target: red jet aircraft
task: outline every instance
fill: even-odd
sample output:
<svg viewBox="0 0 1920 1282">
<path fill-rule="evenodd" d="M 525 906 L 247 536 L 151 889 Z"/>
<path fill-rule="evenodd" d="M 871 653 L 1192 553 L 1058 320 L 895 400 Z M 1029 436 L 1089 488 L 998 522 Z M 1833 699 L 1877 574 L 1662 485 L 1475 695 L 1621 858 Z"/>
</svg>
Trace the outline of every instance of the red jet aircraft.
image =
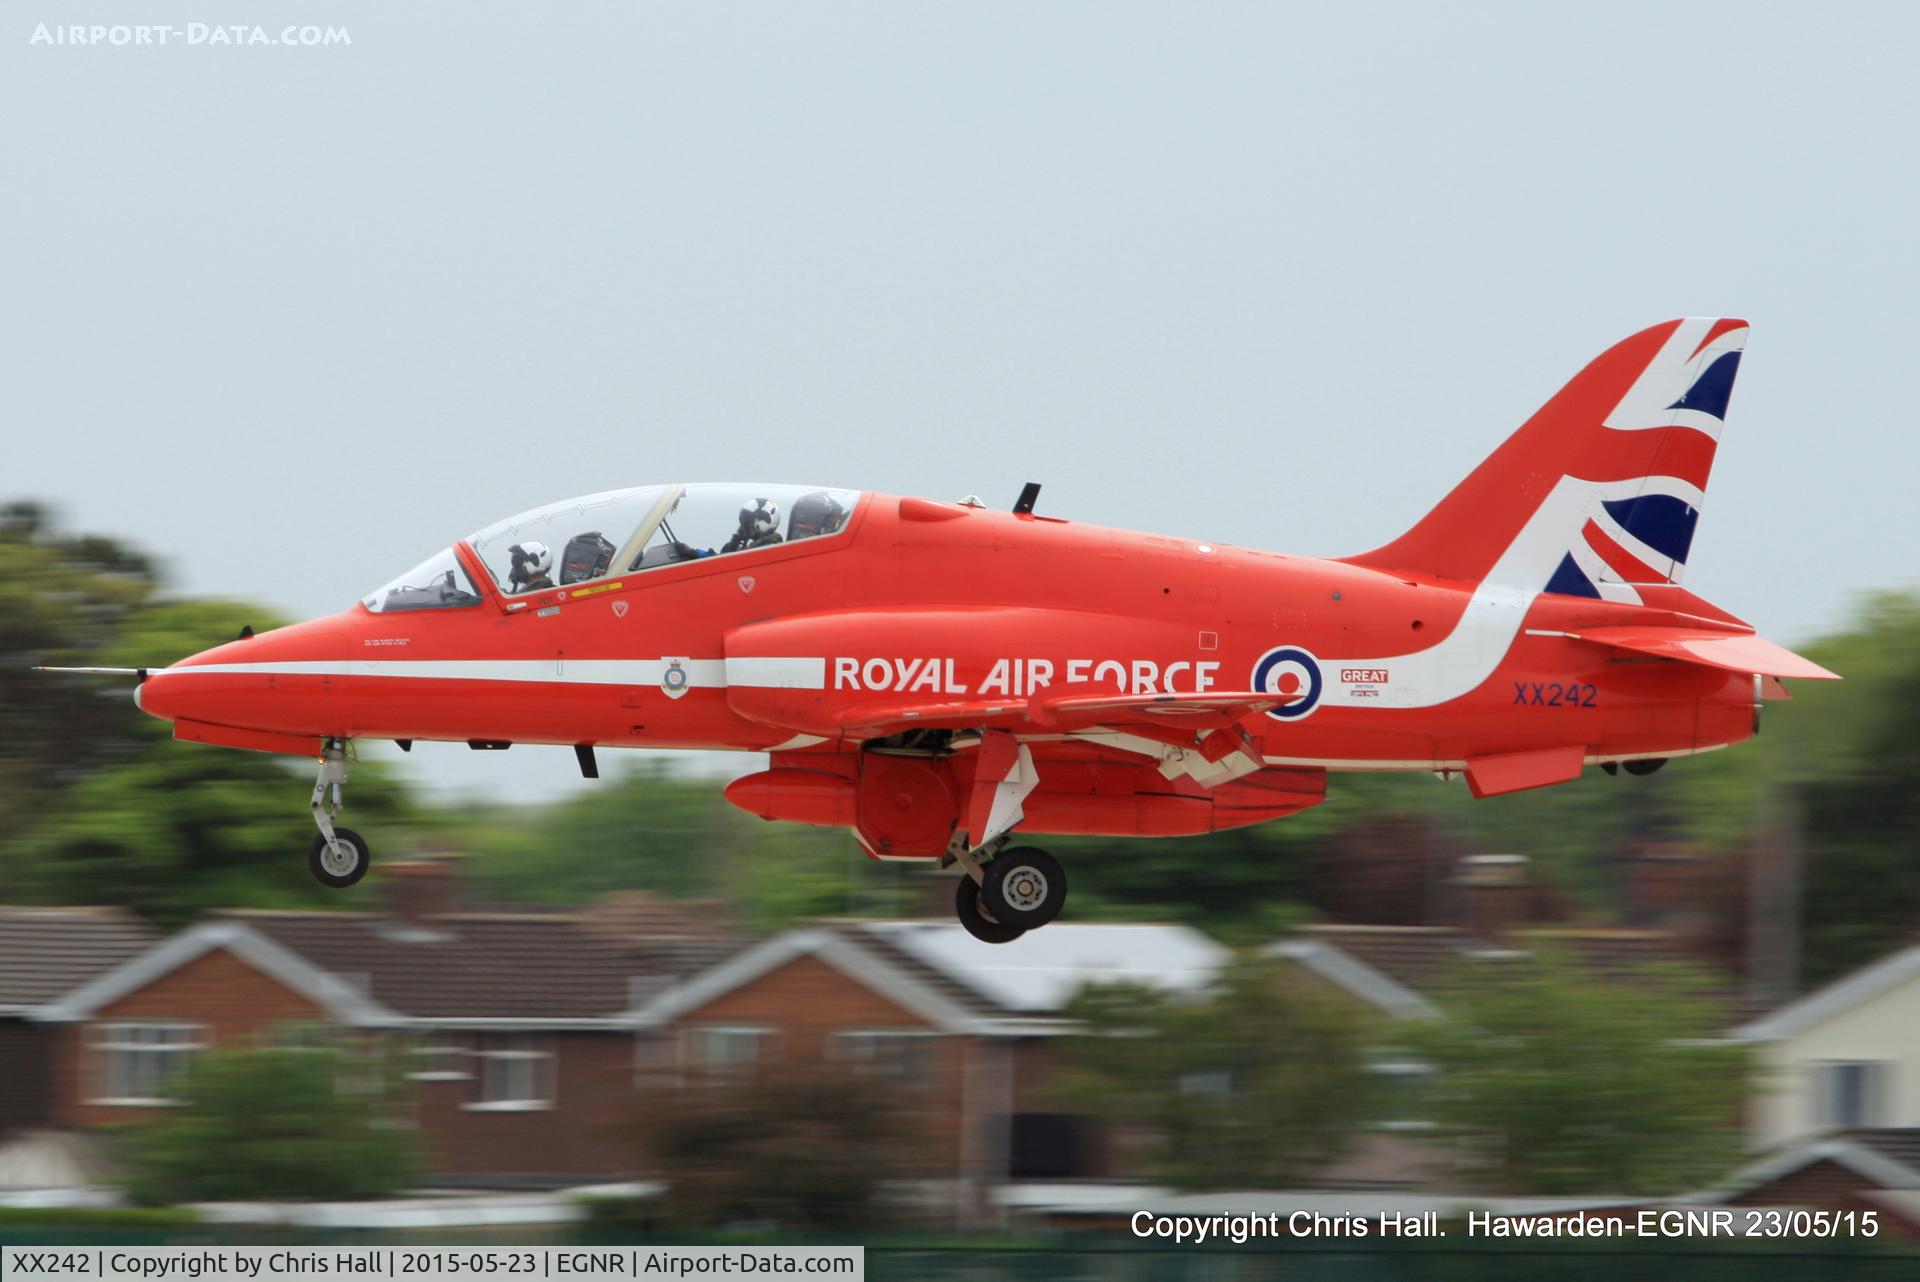
<svg viewBox="0 0 1920 1282">
<path fill-rule="evenodd" d="M 959 862 L 958 917 L 978 939 L 1005 943 L 1060 913 L 1067 881 L 1052 856 L 1010 843 L 1012 833 L 1180 836 L 1262 823 L 1320 803 L 1330 770 L 1414 770 L 1462 775 L 1477 798 L 1570 781 L 1589 765 L 1634 774 L 1748 738 L 1779 679 L 1833 677 L 1679 586 L 1748 329 L 1740 320 L 1700 318 L 1663 323 L 1626 339 L 1590 364 L 1407 533 L 1372 552 L 1327 561 L 1079 524 L 1034 512 L 1034 485 L 1013 509 L 795 485 L 651 485 L 552 504 L 486 527 L 334 616 L 243 638 L 139 676 L 135 699 L 184 740 L 318 758 L 310 868 L 327 885 L 351 886 L 368 868 L 367 843 L 335 823 L 352 739 L 572 745 L 590 777 L 598 746 L 767 752 L 770 768 L 728 785 L 728 800 L 763 819 L 847 827 L 872 858 Z"/>
</svg>

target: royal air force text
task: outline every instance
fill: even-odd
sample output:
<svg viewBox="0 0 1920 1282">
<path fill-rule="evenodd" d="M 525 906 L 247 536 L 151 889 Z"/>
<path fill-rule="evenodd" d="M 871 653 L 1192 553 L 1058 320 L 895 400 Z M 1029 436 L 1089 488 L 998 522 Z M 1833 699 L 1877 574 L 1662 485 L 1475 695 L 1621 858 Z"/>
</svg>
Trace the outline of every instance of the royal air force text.
<svg viewBox="0 0 1920 1282">
<path fill-rule="evenodd" d="M 842 657 L 833 659 L 833 689 L 900 693 L 923 692 L 951 695 L 994 695 L 1025 697 L 1056 684 L 1092 684 L 1133 694 L 1200 694 L 1215 688 L 1221 663 L 1207 660 L 1179 660 L 1162 665 L 1154 660 L 1068 659 L 1063 666 L 1045 658 L 1002 658 L 994 661 L 976 686 L 961 678 L 956 659 L 939 657 Z"/>
</svg>

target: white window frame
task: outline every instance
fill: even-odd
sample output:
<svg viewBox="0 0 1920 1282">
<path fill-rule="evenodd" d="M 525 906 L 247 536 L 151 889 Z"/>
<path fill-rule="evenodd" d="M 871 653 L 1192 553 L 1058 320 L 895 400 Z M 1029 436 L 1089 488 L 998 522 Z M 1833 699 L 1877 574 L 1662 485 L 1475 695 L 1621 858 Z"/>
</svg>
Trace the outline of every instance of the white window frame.
<svg viewBox="0 0 1920 1282">
<path fill-rule="evenodd" d="M 1436 1066 L 1427 1061 L 1405 1056 L 1388 1055 L 1370 1060 L 1366 1066 L 1366 1071 L 1389 1082 L 1431 1082 L 1437 1080 L 1438 1072 Z M 1372 1124 L 1372 1129 L 1384 1132 L 1429 1132 L 1437 1129 L 1437 1124 L 1430 1119 L 1414 1116 L 1381 1118 Z"/>
<path fill-rule="evenodd" d="M 499 1112 L 545 1111 L 555 1107 L 557 1100 L 557 1054 L 551 1046 L 526 1033 L 482 1033 L 476 1037 L 472 1055 L 477 1064 L 476 1081 L 477 1098 L 463 1106 L 470 1111 Z M 499 1098 L 487 1098 L 499 1080 L 495 1073 L 509 1071 L 500 1067 L 509 1064 L 531 1064 L 530 1094 Z"/>
<path fill-rule="evenodd" d="M 89 1026 L 87 1033 L 90 1066 L 96 1090 L 89 1102 L 97 1105 L 121 1107 L 172 1107 L 181 1103 L 177 1095 L 133 1094 L 116 1092 L 115 1056 L 140 1055 L 178 1057 L 178 1064 L 154 1080 L 156 1084 L 181 1077 L 190 1066 L 194 1057 L 211 1046 L 205 1025 L 191 1020 L 109 1020 Z M 140 1035 L 154 1032 L 185 1035 L 178 1041 L 139 1041 Z"/>
<path fill-rule="evenodd" d="M 293 1020 L 279 1023 L 260 1042 L 264 1049 L 304 1052 L 345 1050 L 344 1037 L 345 1030 L 337 1025 L 318 1020 Z"/>
<path fill-rule="evenodd" d="M 406 1075 L 408 1080 L 422 1082 L 469 1081 L 476 1076 L 473 1064 L 476 1052 L 471 1038 L 460 1034 L 427 1033 L 414 1035 L 405 1049 L 408 1064 L 434 1063 L 444 1066 L 429 1068 L 410 1068 Z"/>
<path fill-rule="evenodd" d="M 767 1050 L 773 1043 L 777 1031 L 769 1026 L 738 1024 L 704 1024 L 690 1026 L 682 1031 L 680 1060 L 687 1076 L 709 1085 L 751 1080 L 757 1075 L 761 1066 L 770 1060 Z M 753 1055 L 748 1059 L 728 1059 L 717 1062 L 695 1055 L 695 1047 L 700 1038 L 728 1037 L 752 1039 Z"/>
<path fill-rule="evenodd" d="M 931 1085 L 935 1068 L 930 1045 L 940 1034 L 933 1030 L 921 1028 L 860 1028 L 834 1031 L 827 1041 L 827 1055 L 830 1060 L 847 1064 L 858 1074 L 895 1081 L 912 1088 L 923 1088 Z M 907 1043 L 918 1042 L 926 1045 L 919 1073 L 911 1072 L 912 1064 L 875 1053 L 877 1047 Z"/>
</svg>

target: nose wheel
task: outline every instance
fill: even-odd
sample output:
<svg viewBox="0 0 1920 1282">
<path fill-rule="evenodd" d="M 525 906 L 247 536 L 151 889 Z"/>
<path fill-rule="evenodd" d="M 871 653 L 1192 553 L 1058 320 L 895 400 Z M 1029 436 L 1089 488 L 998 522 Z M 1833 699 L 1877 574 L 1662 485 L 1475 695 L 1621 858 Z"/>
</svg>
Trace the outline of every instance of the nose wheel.
<svg viewBox="0 0 1920 1282">
<path fill-rule="evenodd" d="M 319 833 L 309 847 L 308 860 L 311 872 L 322 884 L 338 890 L 352 886 L 364 876 L 370 864 L 370 851 L 366 842 L 356 831 L 334 825 L 333 818 L 344 805 L 344 787 L 347 779 L 348 763 L 345 739 L 329 738 L 324 743 L 310 804 L 310 808 Z"/>
<path fill-rule="evenodd" d="M 330 888 L 342 889 L 354 885 L 365 875 L 370 862 L 370 853 L 366 841 L 354 830 L 336 826 L 332 840 L 321 834 L 314 838 L 309 848 L 309 866 L 315 878 Z"/>
</svg>

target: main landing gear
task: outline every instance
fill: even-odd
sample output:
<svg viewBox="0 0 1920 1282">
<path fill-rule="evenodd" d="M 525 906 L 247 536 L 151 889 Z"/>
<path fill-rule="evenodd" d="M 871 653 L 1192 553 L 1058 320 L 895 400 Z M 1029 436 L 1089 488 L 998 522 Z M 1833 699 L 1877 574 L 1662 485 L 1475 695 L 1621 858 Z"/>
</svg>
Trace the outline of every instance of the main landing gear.
<svg viewBox="0 0 1920 1282">
<path fill-rule="evenodd" d="M 310 806 L 319 833 L 309 847 L 309 867 L 316 879 L 329 887 L 341 889 L 354 885 L 365 875 L 370 862 L 369 846 L 356 831 L 333 824 L 333 818 L 343 807 L 343 791 L 347 776 L 346 744 L 343 739 L 327 738 L 324 744 Z"/>
<path fill-rule="evenodd" d="M 979 856 L 1004 844 L 1005 837 L 981 851 L 954 850 L 954 859 L 966 870 L 956 885 L 956 913 L 963 927 L 975 938 L 987 943 L 1004 944 L 1054 920 L 1064 906 L 1068 886 L 1063 868 L 1054 857 L 1037 848 L 1021 847 L 999 850 L 983 863 Z"/>
</svg>

